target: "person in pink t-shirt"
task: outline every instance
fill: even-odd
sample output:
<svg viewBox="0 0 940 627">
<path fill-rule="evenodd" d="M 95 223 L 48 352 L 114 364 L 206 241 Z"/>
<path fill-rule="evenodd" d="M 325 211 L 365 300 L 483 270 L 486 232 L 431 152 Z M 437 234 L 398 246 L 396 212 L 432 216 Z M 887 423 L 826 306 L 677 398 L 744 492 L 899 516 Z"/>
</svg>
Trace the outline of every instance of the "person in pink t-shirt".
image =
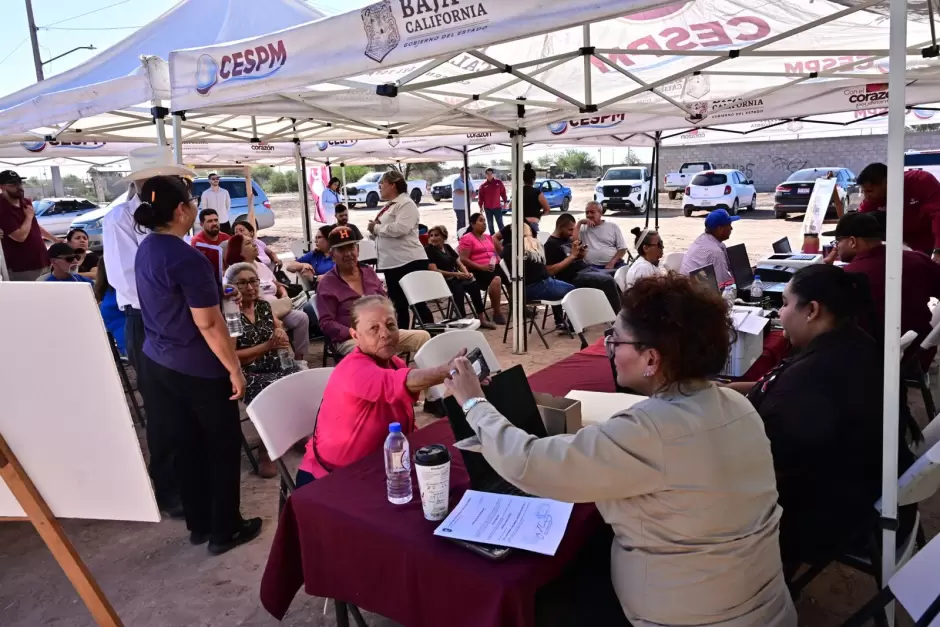
<svg viewBox="0 0 940 627">
<path fill-rule="evenodd" d="M 493 308 L 492 321 L 497 324 L 507 324 L 501 312 L 501 286 L 504 279 L 499 264 L 501 258 L 502 244 L 486 233 L 486 221 L 482 214 L 476 213 L 469 217 L 470 224 L 465 234 L 459 239 L 458 248 L 460 260 L 473 274 L 479 289 L 487 293 Z"/>
<path fill-rule="evenodd" d="M 350 332 L 358 346 L 338 364 L 327 384 L 313 434 L 307 444 L 305 455 L 296 475 L 297 488 L 326 475 L 335 469 L 346 466 L 382 448 L 391 422 L 399 422 L 406 436 L 415 430 L 414 405 L 421 391 L 443 382 L 454 367 L 453 360 L 438 367 L 421 369 L 409 368 L 397 355 L 399 351 L 399 336 L 394 307 L 388 298 L 376 294 L 359 299 L 353 307 Z"/>
</svg>

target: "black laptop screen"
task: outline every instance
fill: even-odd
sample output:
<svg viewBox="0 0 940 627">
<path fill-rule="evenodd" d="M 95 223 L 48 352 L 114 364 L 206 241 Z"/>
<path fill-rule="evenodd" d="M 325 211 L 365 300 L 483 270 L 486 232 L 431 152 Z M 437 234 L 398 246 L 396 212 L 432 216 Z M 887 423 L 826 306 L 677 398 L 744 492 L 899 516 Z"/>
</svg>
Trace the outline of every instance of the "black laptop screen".
<svg viewBox="0 0 940 627">
<path fill-rule="evenodd" d="M 785 237 L 773 243 L 772 246 L 773 252 L 777 254 L 790 253 L 792 252 L 791 246 L 788 237 Z"/>
<path fill-rule="evenodd" d="M 707 290 L 720 293 L 716 275 L 713 264 L 710 264 L 694 270 L 689 273 L 690 278 L 691 278 Z"/>
<path fill-rule="evenodd" d="M 744 243 L 726 248 L 731 272 L 735 280 L 736 285 L 745 287 L 752 284 L 754 277 L 746 249 Z"/>
</svg>

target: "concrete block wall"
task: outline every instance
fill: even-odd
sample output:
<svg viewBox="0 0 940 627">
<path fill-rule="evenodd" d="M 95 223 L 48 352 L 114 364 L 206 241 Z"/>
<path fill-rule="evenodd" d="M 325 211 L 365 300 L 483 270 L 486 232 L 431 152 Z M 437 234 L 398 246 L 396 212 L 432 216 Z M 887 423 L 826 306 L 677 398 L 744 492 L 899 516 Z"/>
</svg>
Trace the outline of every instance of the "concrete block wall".
<svg viewBox="0 0 940 627">
<path fill-rule="evenodd" d="M 865 135 L 792 140 L 749 142 L 685 146 L 662 146 L 659 169 L 662 175 L 677 171 L 682 162 L 701 161 L 710 161 L 720 168 L 732 168 L 740 170 L 753 180 L 758 192 L 773 192 L 777 184 L 785 180 L 792 172 L 809 167 L 847 167 L 857 174 L 868 164 L 874 162 L 886 162 L 887 135 Z M 906 150 L 924 150 L 940 148 L 940 132 L 928 133 L 908 133 L 906 137 Z"/>
</svg>

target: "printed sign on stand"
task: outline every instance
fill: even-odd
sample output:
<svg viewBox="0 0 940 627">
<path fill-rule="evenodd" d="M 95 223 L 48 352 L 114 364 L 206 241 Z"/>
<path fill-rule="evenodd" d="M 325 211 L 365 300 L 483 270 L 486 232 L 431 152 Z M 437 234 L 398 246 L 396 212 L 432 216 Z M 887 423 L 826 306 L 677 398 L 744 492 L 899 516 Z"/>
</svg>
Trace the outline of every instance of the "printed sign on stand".
<svg viewBox="0 0 940 627">
<path fill-rule="evenodd" d="M 803 230 L 803 235 L 813 235 L 817 236 L 821 233 L 823 224 L 835 190 L 836 182 L 836 178 L 818 178 L 815 183 L 812 194 L 809 200 L 806 213 L 804 217 Z"/>
</svg>

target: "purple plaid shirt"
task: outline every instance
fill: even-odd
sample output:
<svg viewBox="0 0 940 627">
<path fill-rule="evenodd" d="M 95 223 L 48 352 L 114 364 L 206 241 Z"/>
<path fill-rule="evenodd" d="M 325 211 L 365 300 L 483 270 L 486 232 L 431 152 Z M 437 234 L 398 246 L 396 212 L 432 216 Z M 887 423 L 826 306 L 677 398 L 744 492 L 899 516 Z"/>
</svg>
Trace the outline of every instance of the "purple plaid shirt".
<svg viewBox="0 0 940 627">
<path fill-rule="evenodd" d="M 320 278 L 317 286 L 316 301 L 320 330 L 335 343 L 339 343 L 350 339 L 351 310 L 354 303 L 363 296 L 387 294 L 377 274 L 369 266 L 359 265 L 362 278 L 363 294 L 359 294 L 346 283 L 335 267 Z"/>
<path fill-rule="evenodd" d="M 709 233 L 703 233 L 690 246 L 684 256 L 680 269 L 680 274 L 689 275 L 692 271 L 707 265 L 713 265 L 718 285 L 722 284 L 733 279 L 729 269 L 729 263 L 725 245 Z"/>
</svg>

